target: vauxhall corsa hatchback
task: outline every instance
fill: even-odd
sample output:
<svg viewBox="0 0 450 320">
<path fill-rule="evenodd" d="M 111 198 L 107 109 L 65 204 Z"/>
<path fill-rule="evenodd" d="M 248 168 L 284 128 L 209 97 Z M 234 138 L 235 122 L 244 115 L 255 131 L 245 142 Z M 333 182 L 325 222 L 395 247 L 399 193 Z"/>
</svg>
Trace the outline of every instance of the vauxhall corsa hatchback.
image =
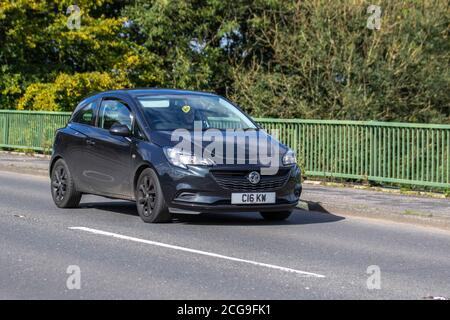
<svg viewBox="0 0 450 320">
<path fill-rule="evenodd" d="M 66 127 L 57 130 L 49 169 L 51 180 L 51 194 L 56 205 L 61 208 L 72 208 L 78 206 L 83 194 L 90 194 L 135 201 L 139 215 L 146 222 L 169 222 L 174 214 L 195 214 L 209 212 L 259 212 L 263 218 L 270 220 L 287 219 L 298 202 L 301 191 L 301 179 L 294 152 L 268 134 L 238 107 L 223 97 L 214 94 L 190 91 L 163 89 L 131 89 L 104 92 L 87 97 L 75 109 Z M 260 161 L 262 153 L 270 161 Z"/>
</svg>

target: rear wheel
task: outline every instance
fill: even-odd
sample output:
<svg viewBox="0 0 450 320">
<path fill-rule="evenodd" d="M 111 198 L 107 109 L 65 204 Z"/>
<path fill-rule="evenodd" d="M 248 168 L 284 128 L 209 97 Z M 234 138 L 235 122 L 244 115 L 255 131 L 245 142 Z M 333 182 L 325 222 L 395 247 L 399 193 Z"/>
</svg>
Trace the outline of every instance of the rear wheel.
<svg viewBox="0 0 450 320">
<path fill-rule="evenodd" d="M 172 218 L 164 198 L 157 174 L 151 169 L 147 167 L 141 174 L 138 180 L 136 188 L 136 201 L 138 213 L 144 222 L 151 223 L 170 222 Z"/>
<path fill-rule="evenodd" d="M 292 210 L 288 211 L 276 212 L 260 212 L 261 216 L 266 220 L 271 221 L 279 221 L 287 219 L 291 214 L 292 212 Z"/>
<path fill-rule="evenodd" d="M 51 176 L 51 191 L 53 200 L 57 207 L 62 208 L 73 208 L 78 206 L 81 199 L 82 194 L 76 190 L 76 187 L 71 174 L 67 165 L 63 159 L 57 160 L 52 169 Z"/>
</svg>

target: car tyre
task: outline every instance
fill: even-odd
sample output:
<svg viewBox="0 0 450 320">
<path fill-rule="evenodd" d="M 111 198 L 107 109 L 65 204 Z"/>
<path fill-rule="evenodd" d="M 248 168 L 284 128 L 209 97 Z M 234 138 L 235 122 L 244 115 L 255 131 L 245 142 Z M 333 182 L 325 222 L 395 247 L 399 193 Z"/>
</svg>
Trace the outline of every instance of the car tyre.
<svg viewBox="0 0 450 320">
<path fill-rule="evenodd" d="M 142 220 L 147 223 L 155 223 L 170 222 L 172 218 L 165 200 L 158 177 L 154 170 L 149 168 L 143 170 L 139 177 L 136 188 L 135 194 L 137 209 Z"/>
<path fill-rule="evenodd" d="M 77 191 L 72 175 L 66 163 L 63 159 L 58 159 L 53 166 L 51 174 L 51 191 L 53 200 L 56 206 L 60 208 L 74 208 L 78 206 L 80 202 L 82 195 L 81 193 Z"/>
<path fill-rule="evenodd" d="M 261 216 L 266 220 L 271 221 L 279 221 L 286 220 L 291 215 L 292 211 L 291 209 L 290 211 L 276 212 L 260 212 Z"/>
</svg>

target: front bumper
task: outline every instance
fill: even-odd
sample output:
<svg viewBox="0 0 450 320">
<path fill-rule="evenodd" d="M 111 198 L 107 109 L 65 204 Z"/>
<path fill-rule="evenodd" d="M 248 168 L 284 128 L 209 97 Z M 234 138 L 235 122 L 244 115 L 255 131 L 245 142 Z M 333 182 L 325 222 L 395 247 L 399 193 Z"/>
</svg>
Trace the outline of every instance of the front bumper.
<svg viewBox="0 0 450 320">
<path fill-rule="evenodd" d="M 280 168 L 287 172 L 287 177 L 285 183 L 281 186 L 271 189 L 256 190 L 242 189 L 235 185 L 233 189 L 224 187 L 219 184 L 213 173 L 214 170 L 220 170 L 225 168 L 213 168 L 197 166 L 192 166 L 187 169 L 178 168 L 171 165 L 168 165 L 157 169 L 166 202 L 171 212 L 176 213 L 194 213 L 217 212 L 240 212 L 261 211 L 268 212 L 285 211 L 293 209 L 298 203 L 300 195 L 302 190 L 300 170 L 297 165 Z M 231 204 L 231 194 L 237 192 L 276 192 L 276 202 L 273 204 L 249 204 L 241 205 Z M 227 166 L 225 170 L 255 171 L 259 171 L 259 167 L 246 165 L 240 166 Z"/>
</svg>

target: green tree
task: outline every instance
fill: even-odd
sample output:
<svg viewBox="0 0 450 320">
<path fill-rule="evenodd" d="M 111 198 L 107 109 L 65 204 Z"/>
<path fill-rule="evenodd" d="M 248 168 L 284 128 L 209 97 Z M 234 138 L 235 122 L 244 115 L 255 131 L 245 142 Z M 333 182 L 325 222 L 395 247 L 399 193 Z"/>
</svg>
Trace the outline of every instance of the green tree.
<svg viewBox="0 0 450 320">
<path fill-rule="evenodd" d="M 182 0 L 178 1 L 162 0 L 84 0 L 76 1 L 82 11 L 80 31 L 67 28 L 67 9 L 73 0 L 10 0 L 0 2 L 0 108 L 71 110 L 79 97 L 93 91 L 124 87 L 174 87 L 218 92 L 232 98 L 254 116 L 273 117 L 430 122 L 450 122 L 450 77 L 449 6 L 446 0 L 375 1 L 382 9 L 380 30 L 367 29 L 367 8 L 374 1 L 290 0 Z"/>
<path fill-rule="evenodd" d="M 320 118 L 329 119 L 406 121 L 417 122 L 450 122 L 450 101 L 448 91 L 450 84 L 449 61 L 450 56 L 448 19 L 449 13 L 448 2 L 444 0 L 428 1 L 379 1 L 382 11 L 380 30 L 371 30 L 366 27 L 368 16 L 367 9 L 371 1 L 337 1 L 317 0 L 313 1 L 275 1 L 278 5 L 272 10 L 255 11 L 248 21 L 248 37 L 255 40 L 247 49 L 250 62 L 233 65 L 233 86 L 232 96 L 256 116 L 296 118 Z"/>
<path fill-rule="evenodd" d="M 128 29 L 124 18 L 120 17 L 120 10 L 129 2 L 125 1 L 99 0 L 95 1 L 75 1 L 81 10 L 81 23 L 79 29 L 70 29 L 67 24 L 68 20 L 67 8 L 72 4 L 73 0 L 48 1 L 38 0 L 1 1 L 0 8 L 0 38 L 2 45 L 0 49 L 0 68 L 3 72 L 0 78 L 0 105 L 4 108 L 17 107 L 27 109 L 70 110 L 75 106 L 71 97 L 64 97 L 51 98 L 55 92 L 60 92 L 61 88 L 73 86 L 78 90 L 66 92 L 78 97 L 93 91 L 109 89 L 132 85 L 129 79 L 136 79 L 149 84 L 159 83 L 159 75 L 157 59 L 127 38 Z M 62 79 L 68 83 L 60 83 Z"/>
</svg>

